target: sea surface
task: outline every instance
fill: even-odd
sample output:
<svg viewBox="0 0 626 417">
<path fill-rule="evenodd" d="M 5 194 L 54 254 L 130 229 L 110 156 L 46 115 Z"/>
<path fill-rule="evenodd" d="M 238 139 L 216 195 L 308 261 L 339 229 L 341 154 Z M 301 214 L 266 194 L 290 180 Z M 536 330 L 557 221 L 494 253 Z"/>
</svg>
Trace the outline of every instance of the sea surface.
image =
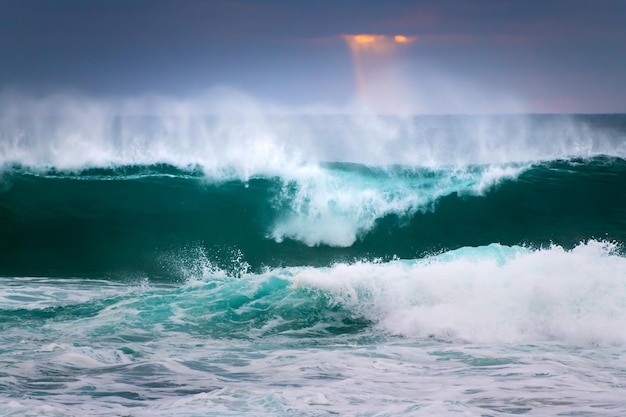
<svg viewBox="0 0 626 417">
<path fill-rule="evenodd" d="M 80 115 L 8 113 L 0 115 L 0 416 L 511 416 L 626 416 L 626 115 L 392 116 L 307 115 L 114 116 L 86 111 Z"/>
</svg>

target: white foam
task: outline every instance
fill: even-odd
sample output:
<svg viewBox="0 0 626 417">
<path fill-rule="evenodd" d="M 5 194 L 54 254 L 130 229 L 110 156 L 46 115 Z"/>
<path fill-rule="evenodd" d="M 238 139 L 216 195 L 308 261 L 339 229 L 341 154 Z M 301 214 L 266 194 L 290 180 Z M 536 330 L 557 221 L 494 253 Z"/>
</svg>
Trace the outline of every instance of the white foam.
<svg viewBox="0 0 626 417">
<path fill-rule="evenodd" d="M 76 305 L 88 302 L 95 298 L 115 296 L 129 291 L 126 285 L 104 280 L 56 279 L 41 277 L 33 277 L 29 278 L 21 277 L 0 277 L 0 301 L 5 310 L 21 309 L 34 310 L 62 306 Z"/>
<path fill-rule="evenodd" d="M 522 248 L 509 248 L 496 244 L 479 248 L 467 248 L 424 260 L 412 262 L 400 261 L 383 264 L 361 263 L 350 265 L 341 264 L 327 269 L 303 268 L 293 276 L 293 285 L 318 288 L 329 293 L 334 303 L 343 306 L 356 317 L 366 317 L 386 332 L 414 337 L 432 337 L 481 343 L 514 343 L 556 341 L 573 345 L 622 344 L 626 342 L 626 298 L 623 290 L 626 285 L 626 258 L 613 254 L 614 247 L 606 243 L 592 241 L 568 251 L 558 247 L 533 251 Z"/>
<path fill-rule="evenodd" d="M 342 247 L 349 247 L 359 238 L 374 228 L 378 220 L 389 215 L 395 215 L 403 220 L 412 216 L 418 211 L 432 210 L 437 200 L 441 197 L 455 193 L 462 195 L 481 195 L 503 180 L 515 178 L 529 166 L 512 166 L 495 166 L 442 169 L 438 171 L 422 170 L 375 170 L 375 175 L 332 170 L 319 170 L 306 177 L 302 175 L 295 181 L 286 183 L 278 200 L 282 209 L 282 214 L 271 229 L 271 237 L 279 242 L 286 238 L 298 240 L 310 246 L 323 244 Z"/>
</svg>

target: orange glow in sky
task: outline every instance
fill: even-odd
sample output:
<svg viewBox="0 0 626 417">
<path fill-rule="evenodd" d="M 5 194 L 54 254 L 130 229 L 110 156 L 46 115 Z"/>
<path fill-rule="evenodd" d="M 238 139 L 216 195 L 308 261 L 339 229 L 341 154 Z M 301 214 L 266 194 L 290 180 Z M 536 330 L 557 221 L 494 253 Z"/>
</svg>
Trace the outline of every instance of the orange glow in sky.
<svg viewBox="0 0 626 417">
<path fill-rule="evenodd" d="M 343 38 L 351 49 L 353 53 L 357 51 L 364 50 L 378 52 L 382 52 L 389 49 L 389 48 L 393 42 L 386 35 L 368 34 L 357 34 L 353 35 L 344 35 Z"/>
<path fill-rule="evenodd" d="M 355 42 L 361 44 L 365 44 L 372 43 L 376 41 L 377 36 L 373 35 L 361 34 L 357 35 L 353 35 L 355 36 L 353 37 Z"/>
<path fill-rule="evenodd" d="M 417 40 L 416 36 L 397 35 L 393 36 L 374 34 L 353 34 L 349 35 L 343 35 L 343 38 L 346 42 L 354 54 L 357 51 L 365 50 L 373 52 L 387 52 L 394 48 L 398 44 L 406 44 L 411 43 Z"/>
<path fill-rule="evenodd" d="M 395 36 L 394 37 L 394 41 L 397 43 L 405 44 L 407 43 L 411 43 L 417 41 L 417 36 L 409 36 L 401 35 L 397 35 Z"/>
<path fill-rule="evenodd" d="M 363 97 L 369 97 L 373 100 L 373 95 L 380 87 L 379 77 L 384 75 L 385 73 L 394 62 L 398 50 L 417 40 L 417 36 L 395 35 L 395 36 L 376 34 L 347 34 L 342 37 L 350 49 L 352 54 L 355 77 L 355 82 L 358 93 Z"/>
</svg>

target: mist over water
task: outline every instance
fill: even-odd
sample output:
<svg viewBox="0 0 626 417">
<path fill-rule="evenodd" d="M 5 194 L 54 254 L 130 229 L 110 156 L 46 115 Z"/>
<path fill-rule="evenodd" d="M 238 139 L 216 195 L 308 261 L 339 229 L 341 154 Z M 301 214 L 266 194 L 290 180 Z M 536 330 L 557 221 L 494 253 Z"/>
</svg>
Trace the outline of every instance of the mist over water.
<svg viewBox="0 0 626 417">
<path fill-rule="evenodd" d="M 556 115 L 532 116 L 524 115 L 474 116 L 425 116 L 379 115 L 359 106 L 341 109 L 305 108 L 287 108 L 264 102 L 230 90 L 215 90 L 198 99 L 185 101 L 154 97 L 131 99 L 97 99 L 75 94 L 61 94 L 37 98 L 6 92 L 0 97 L 0 160 L 4 165 L 17 164 L 34 168 L 65 170 L 78 170 L 89 167 L 168 164 L 181 168 L 199 167 L 212 179 L 247 179 L 255 175 L 278 175 L 288 178 L 306 175 L 306 169 L 321 162 L 350 162 L 381 166 L 393 164 L 434 167 L 457 165 L 542 161 L 573 157 L 589 157 L 597 155 L 623 156 L 626 152 L 621 133 L 605 123 L 610 116 L 575 117 Z"/>
</svg>

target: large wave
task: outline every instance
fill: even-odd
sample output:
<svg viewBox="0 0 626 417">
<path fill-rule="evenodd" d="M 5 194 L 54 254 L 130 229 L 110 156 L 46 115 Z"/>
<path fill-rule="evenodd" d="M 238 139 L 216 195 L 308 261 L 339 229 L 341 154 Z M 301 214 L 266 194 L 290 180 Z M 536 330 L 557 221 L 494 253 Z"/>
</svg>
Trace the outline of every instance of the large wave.
<svg viewBox="0 0 626 417">
<path fill-rule="evenodd" d="M 619 115 L 572 116 L 546 115 L 457 116 L 384 116 L 360 112 L 332 116 L 319 111 L 302 116 L 238 94 L 224 93 L 190 102 L 150 98 L 130 100 L 106 100 L 66 94 L 40 98 L 4 93 L 0 98 L 0 274 L 101 274 L 143 271 L 152 275 L 169 275 L 166 258 L 199 247 L 223 264 L 239 252 L 253 268 L 281 265 L 323 265 L 366 258 L 413 258 L 450 249 L 496 243 L 544 246 L 553 242 L 568 248 L 590 238 L 624 240 L 626 118 Z"/>
<path fill-rule="evenodd" d="M 434 169 L 396 166 L 383 168 L 352 164 L 326 164 L 300 172 L 300 178 L 254 177 L 244 182 L 237 180 L 214 182 L 199 171 L 182 170 L 165 165 L 91 169 L 72 174 L 53 170 L 44 172 L 17 167 L 4 171 L 0 196 L 0 222 L 3 232 L 0 238 L 0 273 L 18 275 L 96 275 L 142 273 L 153 277 L 177 275 L 169 260 L 188 257 L 187 252 L 201 250 L 225 269 L 233 258 L 243 258 L 253 269 L 281 265 L 321 265 L 365 259 L 415 258 L 446 250 L 496 243 L 544 247 L 554 243 L 569 248 L 591 238 L 625 242 L 626 162 L 622 159 L 602 157 L 530 164 L 486 165 Z"/>
</svg>

